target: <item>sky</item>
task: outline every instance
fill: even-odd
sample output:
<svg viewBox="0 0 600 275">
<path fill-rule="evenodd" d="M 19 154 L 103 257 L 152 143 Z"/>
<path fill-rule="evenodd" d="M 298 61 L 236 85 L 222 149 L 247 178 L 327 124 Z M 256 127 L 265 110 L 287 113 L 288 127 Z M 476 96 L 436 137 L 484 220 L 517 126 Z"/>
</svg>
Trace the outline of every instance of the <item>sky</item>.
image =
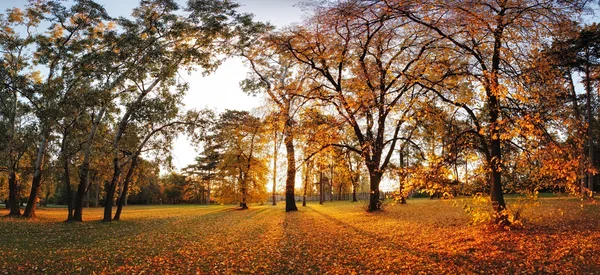
<svg viewBox="0 0 600 275">
<path fill-rule="evenodd" d="M 203 77 L 200 71 L 189 74 L 182 72 L 182 77 L 189 82 L 190 88 L 184 100 L 186 109 L 197 109 L 208 108 L 220 112 L 227 109 L 244 110 L 250 111 L 261 105 L 262 98 L 245 95 L 239 87 L 239 82 L 244 79 L 248 71 L 240 58 L 233 58 L 226 61 L 211 75 Z M 254 14 L 257 21 L 269 22 L 279 28 L 287 26 L 301 21 L 303 13 L 296 0 L 236 0 L 240 5 L 239 11 Z M 199 152 L 190 145 L 190 141 L 185 136 L 181 136 L 175 141 L 173 153 L 173 165 L 180 169 L 192 163 Z M 137 6 L 139 0 L 95 0 L 99 4 L 103 5 L 109 14 L 114 17 L 121 16 L 129 16 L 133 8 Z M 22 7 L 28 2 L 24 0 L 0 0 L 0 11 L 4 12 L 7 8 Z M 177 0 L 183 7 L 188 0 Z"/>
</svg>

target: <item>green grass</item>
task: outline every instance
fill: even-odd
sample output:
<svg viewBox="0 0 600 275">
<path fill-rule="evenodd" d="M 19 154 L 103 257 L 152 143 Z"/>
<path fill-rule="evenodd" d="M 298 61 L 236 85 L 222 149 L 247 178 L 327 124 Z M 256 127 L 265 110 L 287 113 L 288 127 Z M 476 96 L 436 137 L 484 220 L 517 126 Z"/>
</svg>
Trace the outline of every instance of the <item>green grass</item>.
<svg viewBox="0 0 600 275">
<path fill-rule="evenodd" d="M 600 273 L 600 205 L 559 197 L 541 198 L 539 203 L 523 206 L 524 226 L 509 231 L 492 230 L 484 226 L 469 225 L 470 218 L 461 207 L 468 199 L 443 200 L 411 199 L 407 205 L 387 205 L 385 211 L 380 213 L 365 213 L 361 203 L 327 202 L 323 205 L 312 203 L 293 213 L 285 213 L 283 202 L 276 206 L 264 205 L 252 205 L 248 211 L 235 210 L 232 206 L 197 206 L 191 205 L 129 206 L 124 209 L 121 222 L 101 223 L 102 209 L 85 209 L 85 223 L 65 223 L 66 209 L 53 207 L 38 209 L 38 219 L 0 218 L 0 273 L 21 274 L 44 273 L 48 274 L 137 273 L 161 274 L 172 273 L 200 273 L 237 274 L 241 273 L 296 274 L 323 274 L 380 273 L 384 274 L 429 273 Z M 6 215 L 7 211 L 1 210 L 0 215 Z"/>
</svg>

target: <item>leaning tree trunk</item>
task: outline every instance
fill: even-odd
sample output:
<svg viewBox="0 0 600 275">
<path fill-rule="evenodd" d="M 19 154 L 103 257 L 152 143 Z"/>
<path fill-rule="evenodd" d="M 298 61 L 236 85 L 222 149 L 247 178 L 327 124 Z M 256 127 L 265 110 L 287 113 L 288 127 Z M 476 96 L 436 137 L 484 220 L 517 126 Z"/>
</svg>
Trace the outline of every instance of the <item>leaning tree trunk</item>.
<svg viewBox="0 0 600 275">
<path fill-rule="evenodd" d="M 83 201 L 85 196 L 85 192 L 89 183 L 89 170 L 91 158 L 91 152 L 93 140 L 95 136 L 98 127 L 104 115 L 106 109 L 102 108 L 93 122 L 92 128 L 89 134 L 84 147 L 84 156 L 83 161 L 80 167 L 79 176 L 79 183 L 76 194 L 75 199 L 75 206 L 73 220 L 76 221 L 83 221 L 82 217 L 83 207 Z"/>
<path fill-rule="evenodd" d="M 136 153 L 132 158 L 132 161 L 123 183 L 123 189 L 121 193 L 121 197 L 120 195 L 117 202 L 117 209 L 115 214 L 113 220 L 120 220 L 120 216 L 122 211 L 123 206 L 124 206 L 127 199 L 127 196 L 130 182 L 135 168 L 136 168 L 138 160 L 139 154 Z"/>
<path fill-rule="evenodd" d="M 286 195 L 286 212 L 297 211 L 298 209 L 295 202 L 295 193 L 294 195 L 295 187 L 296 166 L 295 156 L 294 139 L 292 131 L 292 119 L 288 116 L 284 128 L 285 134 L 284 143 L 285 143 L 287 158 L 287 166 L 286 189 L 285 191 Z"/>
<path fill-rule="evenodd" d="M 24 212 L 23 216 L 28 217 L 35 217 L 36 203 L 38 199 L 41 183 L 44 155 L 48 142 L 48 138 L 45 132 L 42 135 L 42 140 L 38 149 L 36 160 L 34 166 L 34 171 L 31 189 L 27 205 Z"/>
<path fill-rule="evenodd" d="M 64 182 L 67 194 L 67 200 L 68 214 L 67 221 L 73 221 L 73 212 L 74 208 L 73 203 L 73 192 L 71 187 L 70 176 L 70 157 L 67 151 L 67 145 L 68 130 L 64 130 L 61 145 L 61 152 L 60 152 L 62 160 L 64 178 Z"/>
<path fill-rule="evenodd" d="M 121 172 L 121 169 L 118 157 L 115 152 L 115 156 L 113 159 L 113 176 L 109 185 L 106 191 L 106 198 L 104 204 L 104 211 L 103 222 L 110 222 L 112 217 L 112 209 L 114 201 L 114 196 Z"/>
<path fill-rule="evenodd" d="M 112 210 L 116 188 L 120 178 L 121 170 L 119 158 L 119 147 L 120 141 L 125 131 L 131 117 L 133 113 L 137 111 L 142 101 L 148 93 L 154 89 L 160 82 L 157 78 L 149 87 L 141 92 L 136 99 L 127 109 L 119 122 L 117 131 L 116 131 L 112 146 L 113 160 L 113 176 L 110 183 L 106 189 L 106 198 L 104 206 L 104 212 L 103 221 L 108 222 L 112 221 Z"/>
<path fill-rule="evenodd" d="M 10 211 L 8 215 L 9 216 L 21 216 L 20 208 L 19 203 L 18 187 L 18 183 L 16 177 L 14 166 L 11 165 L 11 169 L 9 173 L 9 197 Z"/>
</svg>

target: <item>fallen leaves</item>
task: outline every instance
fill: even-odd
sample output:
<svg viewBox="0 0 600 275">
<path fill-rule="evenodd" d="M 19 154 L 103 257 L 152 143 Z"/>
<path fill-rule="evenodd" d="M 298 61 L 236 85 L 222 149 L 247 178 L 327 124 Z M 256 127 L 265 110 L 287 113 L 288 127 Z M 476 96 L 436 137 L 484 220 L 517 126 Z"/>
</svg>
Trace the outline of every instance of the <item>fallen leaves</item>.
<svg viewBox="0 0 600 275">
<path fill-rule="evenodd" d="M 235 211 L 223 206 L 127 206 L 124 213 L 125 220 L 108 224 L 95 221 L 80 223 L 63 223 L 65 209 L 39 209 L 37 220 L 2 218 L 0 222 L 0 273 L 97 274 L 335 274 L 476 273 L 496 274 L 517 273 L 597 273 L 600 269 L 600 248 L 596 240 L 600 237 L 600 207 L 596 204 L 586 204 L 583 210 L 578 207 L 579 201 L 560 199 L 543 199 L 541 205 L 528 213 L 528 221 L 522 228 L 511 231 L 488 231 L 482 226 L 468 226 L 469 218 L 461 208 L 442 201 L 410 200 L 408 204 L 389 207 L 383 213 L 365 213 L 359 205 L 345 202 L 328 203 L 324 205 L 310 204 L 297 212 L 285 213 L 282 206 L 253 206 L 247 211 Z M 102 214 L 100 209 L 89 209 L 87 219 L 99 219 Z"/>
</svg>

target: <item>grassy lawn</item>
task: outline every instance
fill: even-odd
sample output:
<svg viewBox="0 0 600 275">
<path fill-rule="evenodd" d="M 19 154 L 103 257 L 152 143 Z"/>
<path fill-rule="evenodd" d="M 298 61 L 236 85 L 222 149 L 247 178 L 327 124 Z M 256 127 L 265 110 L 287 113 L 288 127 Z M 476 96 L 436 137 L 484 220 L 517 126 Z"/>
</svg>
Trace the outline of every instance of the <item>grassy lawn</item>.
<svg viewBox="0 0 600 275">
<path fill-rule="evenodd" d="M 313 202 L 294 213 L 284 213 L 284 205 L 251 205 L 251 210 L 243 211 L 235 210 L 230 206 L 129 206 L 125 208 L 120 222 L 104 223 L 98 221 L 102 215 L 102 209 L 85 209 L 85 223 L 63 223 L 67 209 L 55 208 L 40 208 L 36 220 L 0 218 L 0 274 L 63 273 L 138 273 L 157 274 L 180 273 L 209 273 L 228 274 L 251 273 L 290 274 L 359 274 L 468 273 L 503 274 L 526 273 L 600 274 L 600 204 L 586 203 L 566 198 L 542 198 L 539 205 L 527 208 L 524 213 L 525 222 L 523 227 L 507 231 L 489 229 L 481 225 L 469 225 L 470 218 L 461 207 L 463 200 L 442 200 L 412 199 L 405 205 L 388 205 L 382 213 L 365 213 L 360 203 L 337 202 L 320 205 Z M 8 211 L 2 210 L 0 215 L 6 215 Z"/>
</svg>

